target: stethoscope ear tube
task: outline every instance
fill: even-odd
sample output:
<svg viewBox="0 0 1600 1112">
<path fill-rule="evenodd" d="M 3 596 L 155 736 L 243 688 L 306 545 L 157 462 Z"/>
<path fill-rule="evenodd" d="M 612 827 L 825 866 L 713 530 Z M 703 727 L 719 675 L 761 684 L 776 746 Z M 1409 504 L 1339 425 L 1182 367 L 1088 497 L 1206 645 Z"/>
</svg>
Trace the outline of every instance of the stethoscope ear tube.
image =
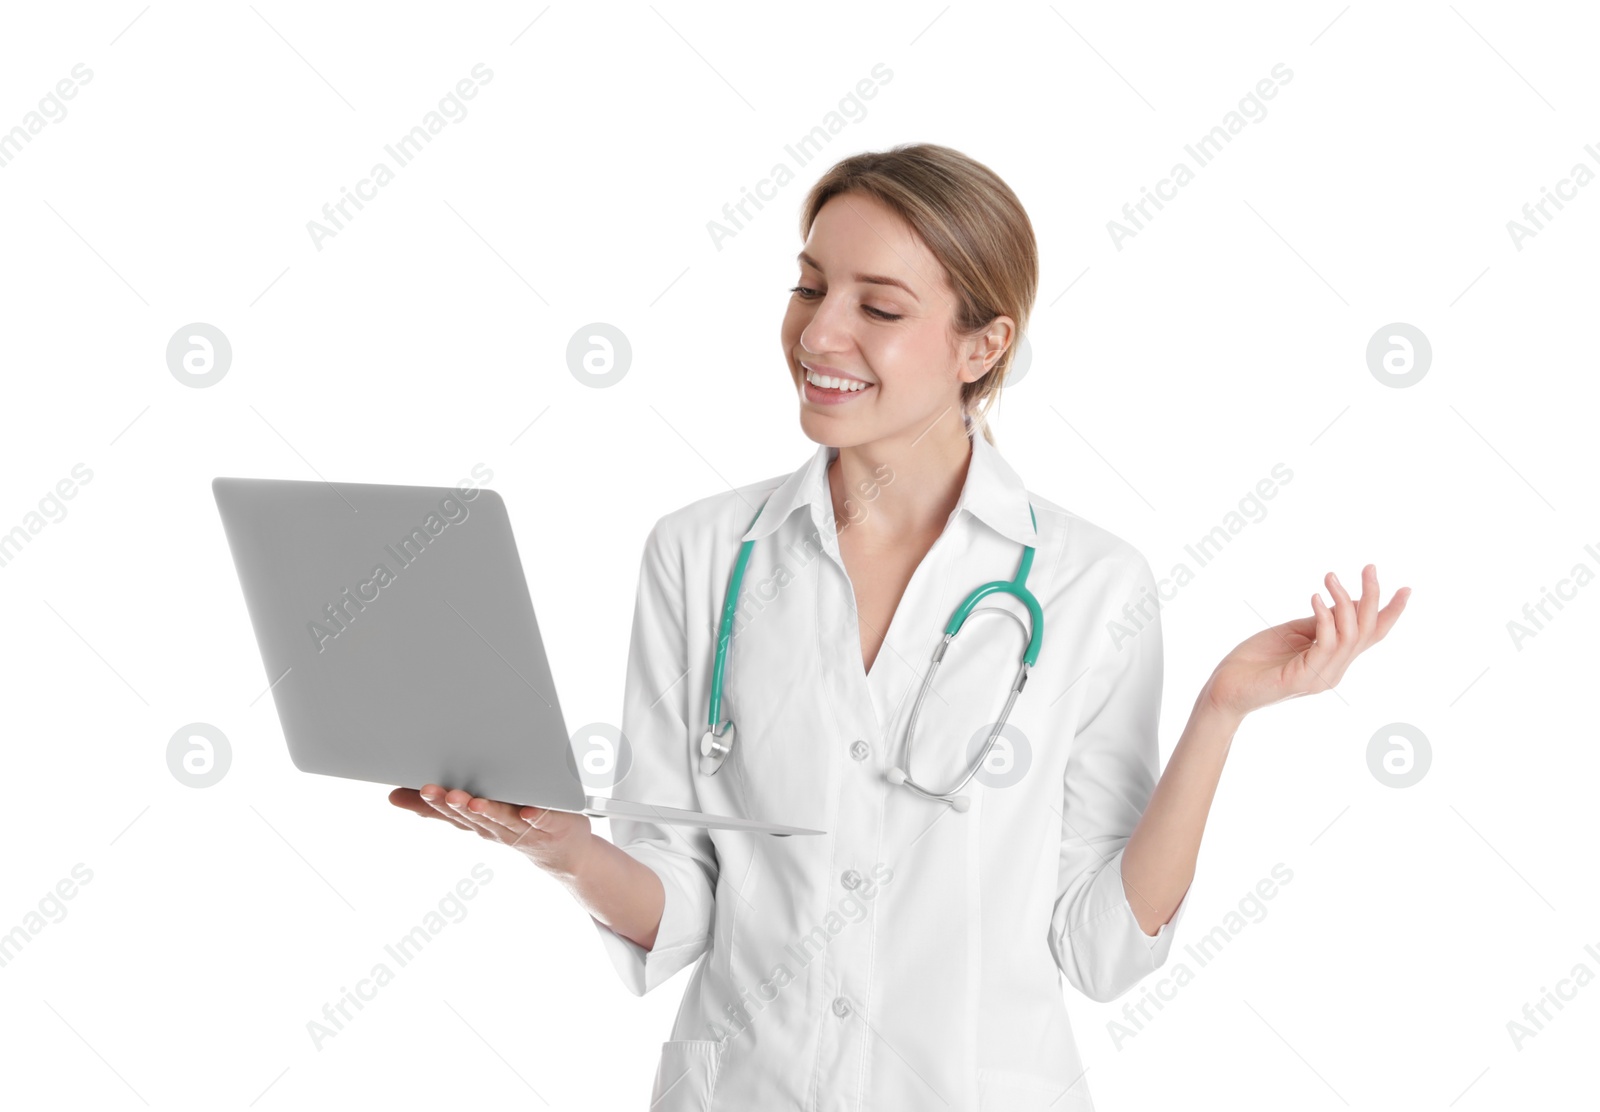
<svg viewBox="0 0 1600 1112">
<path fill-rule="evenodd" d="M 712 672 L 707 731 L 701 739 L 699 768 L 703 775 L 715 775 L 730 752 L 735 740 L 735 731 L 731 719 L 719 724 L 726 665 L 743 575 L 754 543 L 753 539 L 742 542 L 726 591 L 720 619 Z M 762 512 L 759 508 L 749 524 L 752 528 Z"/>
<path fill-rule="evenodd" d="M 1031 665 L 1025 661 L 1020 667 L 1001 714 L 981 751 L 969 767 L 965 776 L 950 788 L 942 792 L 926 788 L 916 783 L 905 769 L 897 766 L 889 771 L 889 778 L 892 783 L 904 785 L 928 798 L 940 800 L 949 804 L 959 813 L 969 810 L 970 802 L 967 797 L 956 795 L 983 766 L 1008 719 L 1013 706 L 1031 671 Z M 948 634 L 936 652 L 934 664 L 913 708 L 911 719 L 907 726 L 906 759 L 909 764 L 911 744 L 918 712 L 933 672 L 951 638 Z M 1007 611 L 1007 616 L 1021 622 Z"/>
</svg>

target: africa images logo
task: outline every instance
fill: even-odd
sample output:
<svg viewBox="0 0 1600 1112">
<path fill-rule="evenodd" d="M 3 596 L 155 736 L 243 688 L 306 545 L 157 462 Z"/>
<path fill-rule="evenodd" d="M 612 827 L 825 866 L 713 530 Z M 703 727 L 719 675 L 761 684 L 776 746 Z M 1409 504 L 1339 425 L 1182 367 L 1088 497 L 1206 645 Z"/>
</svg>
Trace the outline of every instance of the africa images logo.
<svg viewBox="0 0 1600 1112">
<path fill-rule="evenodd" d="M 326 651 L 328 642 L 334 640 L 354 622 L 358 614 L 366 612 L 366 605 L 378 601 L 383 590 L 397 581 L 399 571 L 411 566 L 450 525 L 465 522 L 471 513 L 467 504 L 481 493 L 478 488 L 463 481 L 454 490 L 453 494 L 441 500 L 436 512 L 429 513 L 423 523 L 392 543 L 384 545 L 384 550 L 396 563 L 398 569 L 392 569 L 383 561 L 376 562 L 367 578 L 353 588 L 345 587 L 334 602 L 323 607 L 323 614 L 329 625 L 313 619 L 307 623 L 307 629 L 319 653 Z M 493 479 L 493 472 L 480 463 L 472 467 L 472 478 L 479 483 L 486 483 Z"/>
</svg>

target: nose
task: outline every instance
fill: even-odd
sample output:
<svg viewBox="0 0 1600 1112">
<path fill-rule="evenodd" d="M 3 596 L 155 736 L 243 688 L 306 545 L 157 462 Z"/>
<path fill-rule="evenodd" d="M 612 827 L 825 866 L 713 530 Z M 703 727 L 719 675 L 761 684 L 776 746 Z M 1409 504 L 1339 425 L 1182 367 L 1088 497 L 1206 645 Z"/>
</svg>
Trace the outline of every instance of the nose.
<svg viewBox="0 0 1600 1112">
<path fill-rule="evenodd" d="M 853 346 L 848 309 L 843 298 L 836 298 L 830 293 L 807 306 L 811 313 L 810 318 L 800 334 L 799 343 L 803 351 L 817 354 L 820 360 L 826 353 L 847 350 Z"/>
</svg>

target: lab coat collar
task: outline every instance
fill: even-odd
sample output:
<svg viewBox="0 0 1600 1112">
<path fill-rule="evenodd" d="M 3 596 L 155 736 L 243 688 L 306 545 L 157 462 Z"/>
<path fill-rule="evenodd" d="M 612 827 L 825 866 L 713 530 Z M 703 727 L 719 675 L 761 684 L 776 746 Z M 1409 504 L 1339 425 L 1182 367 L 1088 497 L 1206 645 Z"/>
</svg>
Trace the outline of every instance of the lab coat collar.
<svg viewBox="0 0 1600 1112">
<path fill-rule="evenodd" d="M 975 430 L 969 416 L 965 423 L 973 452 L 964 485 L 951 519 L 965 509 L 1001 534 L 1022 545 L 1035 546 L 1038 542 L 1027 494 L 1020 477 L 980 432 Z M 820 444 L 808 463 L 787 477 L 772 493 L 741 541 L 757 540 L 773 533 L 800 507 L 811 506 L 818 525 L 833 518 L 826 470 L 839 451 L 836 447 Z"/>
</svg>

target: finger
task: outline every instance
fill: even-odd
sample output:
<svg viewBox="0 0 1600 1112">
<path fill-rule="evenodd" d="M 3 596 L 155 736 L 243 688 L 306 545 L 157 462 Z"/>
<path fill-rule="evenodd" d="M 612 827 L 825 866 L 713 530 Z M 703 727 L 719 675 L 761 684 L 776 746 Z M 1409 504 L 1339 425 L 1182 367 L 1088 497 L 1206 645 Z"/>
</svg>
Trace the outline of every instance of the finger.
<svg viewBox="0 0 1600 1112">
<path fill-rule="evenodd" d="M 1375 564 L 1367 564 L 1362 571 L 1362 594 L 1357 607 L 1357 623 L 1362 645 L 1371 644 L 1377 623 L 1378 601 L 1380 593 Z"/>
<path fill-rule="evenodd" d="M 514 829 L 526 828 L 542 833 L 549 833 L 550 824 L 549 818 L 556 813 L 551 809 L 525 805 L 498 804 L 505 808 L 504 815 L 512 821 Z"/>
<path fill-rule="evenodd" d="M 454 826 L 459 826 L 463 831 L 468 828 L 453 814 L 441 814 L 423 798 L 414 787 L 398 787 L 389 794 L 389 802 L 424 819 L 442 819 Z"/>
<path fill-rule="evenodd" d="M 436 813 L 443 817 L 456 820 L 455 812 L 443 801 L 447 790 L 440 785 L 429 783 L 418 790 L 419 799 Z"/>
<path fill-rule="evenodd" d="M 1331 686 L 1336 686 L 1351 663 L 1364 647 L 1357 604 L 1336 574 L 1330 572 L 1329 577 L 1334 588 L 1335 601 L 1334 612 L 1339 645 L 1334 659 L 1324 678 Z"/>
<path fill-rule="evenodd" d="M 1411 594 L 1411 588 L 1403 587 L 1397 591 L 1388 604 L 1377 614 L 1376 631 L 1373 642 L 1382 640 L 1394 624 L 1404 610 Z"/>
<path fill-rule="evenodd" d="M 474 825 L 459 817 L 454 809 L 445 802 L 446 790 L 442 786 L 434 784 L 426 784 L 419 791 L 419 796 L 423 802 L 427 804 L 436 816 L 465 830 L 477 830 Z"/>
<path fill-rule="evenodd" d="M 501 828 L 480 815 L 468 809 L 467 805 L 475 798 L 472 794 L 462 789 L 451 789 L 445 794 L 444 801 L 463 820 L 469 823 L 485 837 L 500 840 Z"/>
<path fill-rule="evenodd" d="M 528 824 L 522 821 L 517 813 L 518 808 L 514 805 L 481 797 L 475 797 L 467 803 L 468 810 L 475 812 L 484 819 L 517 833 L 521 832 Z"/>
<path fill-rule="evenodd" d="M 388 799 L 391 804 L 418 814 L 426 814 L 431 812 L 431 808 L 421 797 L 417 790 L 404 787 L 398 787 L 389 793 Z"/>
<path fill-rule="evenodd" d="M 1358 632 L 1355 607 L 1352 599 L 1339 580 L 1336 574 L 1330 571 L 1325 581 L 1334 600 L 1334 616 L 1338 642 L 1338 658 L 1343 659 L 1350 654 L 1355 646 Z"/>
<path fill-rule="evenodd" d="M 521 807 L 498 801 L 476 797 L 468 803 L 469 810 L 476 810 L 485 820 L 498 826 L 511 845 L 517 845 L 530 835 L 537 837 L 538 828 L 532 821 L 521 818 L 522 811 L 537 812 L 536 818 L 542 818 L 546 812 L 537 808 Z"/>
<path fill-rule="evenodd" d="M 401 787 L 393 790 L 388 797 L 389 801 L 398 807 L 423 817 L 447 819 L 460 825 L 453 815 L 443 815 L 423 797 L 417 789 Z"/>
<path fill-rule="evenodd" d="M 1307 651 L 1304 658 L 1307 667 L 1319 681 L 1329 666 L 1337 643 L 1333 614 L 1322 599 L 1320 593 L 1313 593 L 1312 602 L 1316 626 L 1316 641 Z"/>
</svg>

